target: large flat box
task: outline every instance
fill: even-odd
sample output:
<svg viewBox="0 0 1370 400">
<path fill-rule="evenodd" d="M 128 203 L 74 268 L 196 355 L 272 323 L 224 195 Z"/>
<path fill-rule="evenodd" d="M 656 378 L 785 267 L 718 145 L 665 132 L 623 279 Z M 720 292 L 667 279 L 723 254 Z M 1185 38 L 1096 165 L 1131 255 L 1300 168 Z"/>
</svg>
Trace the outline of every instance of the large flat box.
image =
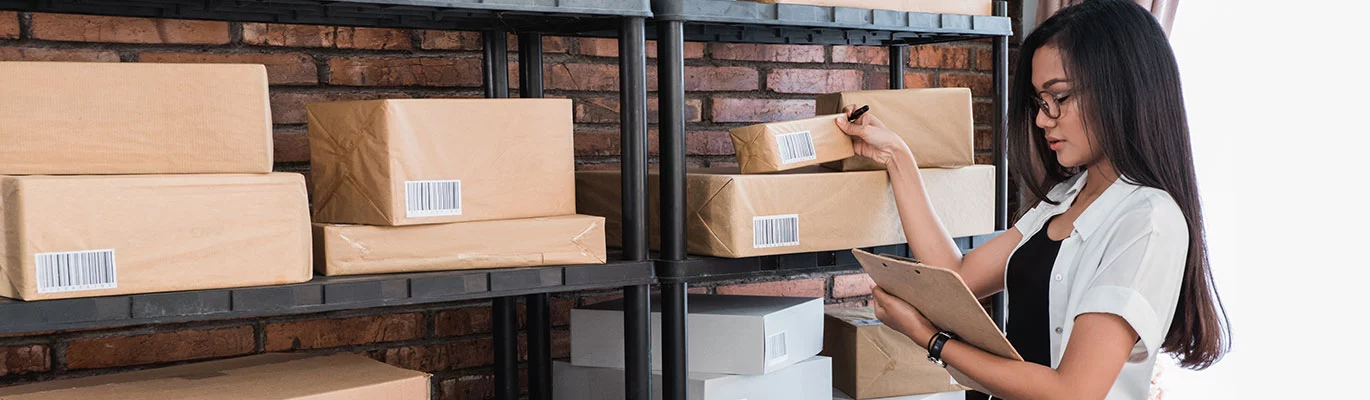
<svg viewBox="0 0 1370 400">
<path fill-rule="evenodd" d="M 395 367 L 360 355 L 346 354 L 315 356 L 304 354 L 271 353 L 266 354 L 147 370 L 45 382 L 0 389 L 0 398 L 7 400 L 64 400 L 68 399 L 145 400 L 195 399 L 200 400 L 340 400 L 363 399 L 424 400 L 430 399 L 429 374 Z"/>
<path fill-rule="evenodd" d="M 966 392 L 961 391 L 955 392 L 947 392 L 928 394 L 901 396 L 873 399 L 871 400 L 966 400 Z M 835 388 L 833 390 L 833 400 L 854 400 L 853 397 Z"/>
<path fill-rule="evenodd" d="M 312 279 L 308 207 L 303 175 L 291 173 L 264 174 L 69 176 L 0 176 L 0 215 L 4 224 L 0 232 L 0 296 L 28 300 L 37 300 L 295 283 Z"/>
<path fill-rule="evenodd" d="M 686 178 L 686 221 L 687 249 L 690 254 L 724 257 L 741 257 L 819 251 L 828 251 L 903 243 L 905 238 L 885 171 L 837 172 L 815 168 L 802 168 L 777 174 L 748 175 L 717 169 L 691 171 Z M 921 174 L 937 215 L 953 238 L 992 233 L 994 212 L 994 167 L 979 165 L 954 169 L 922 169 Z M 619 175 L 618 171 L 584 171 L 577 174 L 577 203 L 579 213 L 606 217 L 606 236 L 610 246 L 621 246 L 621 207 Z M 653 249 L 660 248 L 658 175 L 653 171 L 649 176 L 649 239 Z"/>
<path fill-rule="evenodd" d="M 393 226 L 539 217 L 574 214 L 574 152 L 572 142 L 571 101 L 566 99 L 412 99 L 319 103 L 307 105 L 313 179 L 314 220 L 320 222 Z"/>
<path fill-rule="evenodd" d="M 0 144 L 0 175 L 254 173 L 272 172 L 273 142 L 266 70 L 262 65 L 28 62 L 0 62 Z"/>
<path fill-rule="evenodd" d="M 816 355 L 821 351 L 823 328 L 823 299 L 780 297 L 718 295 L 690 295 L 687 333 L 689 342 L 688 365 L 689 372 L 758 375 L 776 372 Z M 577 366 L 609 368 L 624 368 L 623 304 L 620 299 L 571 310 L 571 363 Z M 652 300 L 652 368 L 661 370 L 661 316 L 658 301 Z"/>
<path fill-rule="evenodd" d="M 831 361 L 825 357 L 814 357 L 778 371 L 763 375 L 736 375 L 699 373 L 693 372 L 688 374 L 688 400 L 829 400 L 831 391 Z M 558 400 L 624 400 L 624 369 L 583 367 L 559 361 L 554 363 L 553 375 L 554 379 L 553 397 Z M 662 400 L 662 380 L 660 372 L 656 372 L 652 381 L 653 399 Z"/>
<path fill-rule="evenodd" d="M 842 118 L 841 113 L 797 120 L 759 124 L 733 129 L 730 132 L 741 173 L 748 174 L 776 172 L 845 159 L 854 156 L 851 138 L 836 125 L 836 118 Z"/>
<path fill-rule="evenodd" d="M 885 325 L 875 317 L 873 309 L 868 307 L 828 310 L 825 316 L 824 348 L 821 354 L 833 359 L 834 369 L 833 383 L 836 388 L 858 400 L 948 392 L 964 391 L 968 389 L 956 384 L 946 369 L 927 361 L 927 351 L 908 337 Z"/>
<path fill-rule="evenodd" d="M 347 275 L 533 266 L 605 263 L 607 259 L 604 238 L 604 221 L 602 217 L 578 215 L 394 227 L 314 223 L 316 270 L 323 275 Z"/>
<path fill-rule="evenodd" d="M 972 99 L 971 91 L 967 88 L 936 88 L 929 89 L 876 90 L 844 92 L 818 96 L 816 107 L 818 113 L 839 113 L 846 105 L 870 105 L 869 115 L 873 115 L 905 140 L 914 155 L 919 167 L 928 168 L 942 168 L 974 165 L 974 141 Z M 845 171 L 866 170 L 882 170 L 886 167 L 866 157 L 856 156 L 831 166 Z"/>
<path fill-rule="evenodd" d="M 909 11 L 927 13 L 977 15 L 987 16 L 992 15 L 992 1 L 988 0 L 751 0 L 764 3 L 792 4 L 861 8 L 884 10 Z"/>
</svg>

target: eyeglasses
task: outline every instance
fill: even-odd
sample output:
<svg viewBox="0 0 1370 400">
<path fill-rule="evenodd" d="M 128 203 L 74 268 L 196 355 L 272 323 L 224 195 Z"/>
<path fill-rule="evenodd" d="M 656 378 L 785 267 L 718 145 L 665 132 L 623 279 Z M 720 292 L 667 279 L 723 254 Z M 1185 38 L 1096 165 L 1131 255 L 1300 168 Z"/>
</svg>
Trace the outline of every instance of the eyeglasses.
<svg viewBox="0 0 1370 400">
<path fill-rule="evenodd" d="M 1047 91 L 1042 91 L 1037 93 L 1033 100 L 1038 111 L 1045 110 L 1046 116 L 1052 119 L 1058 119 L 1061 115 L 1061 105 L 1073 95 L 1070 91 L 1066 91 L 1059 93 L 1051 93 Z"/>
</svg>

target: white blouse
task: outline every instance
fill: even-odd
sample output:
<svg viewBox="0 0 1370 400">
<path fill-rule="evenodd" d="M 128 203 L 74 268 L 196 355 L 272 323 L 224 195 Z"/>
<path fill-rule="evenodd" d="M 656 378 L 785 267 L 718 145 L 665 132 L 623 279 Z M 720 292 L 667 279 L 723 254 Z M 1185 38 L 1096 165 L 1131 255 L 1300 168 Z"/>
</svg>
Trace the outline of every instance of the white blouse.
<svg viewBox="0 0 1370 400">
<path fill-rule="evenodd" d="M 1075 317 L 1087 313 L 1108 313 L 1123 317 L 1139 335 L 1140 339 L 1110 390 L 1107 399 L 1148 399 L 1153 370 L 1159 350 L 1168 332 L 1176 309 L 1186 263 L 1189 236 L 1185 219 L 1177 204 L 1167 192 L 1158 189 L 1130 184 L 1119 178 L 1097 198 L 1075 221 L 1072 233 L 1062 243 L 1052 269 L 1049 293 L 1049 317 L 1054 331 L 1051 337 L 1051 367 L 1057 368 L 1068 344 Z M 1023 237 L 1019 247 L 1040 230 L 1051 217 L 1064 213 L 1070 207 L 1086 181 L 1086 173 L 1081 173 L 1051 189 L 1048 197 L 1061 202 L 1058 206 L 1042 202 L 1025 214 L 1015 225 Z"/>
</svg>

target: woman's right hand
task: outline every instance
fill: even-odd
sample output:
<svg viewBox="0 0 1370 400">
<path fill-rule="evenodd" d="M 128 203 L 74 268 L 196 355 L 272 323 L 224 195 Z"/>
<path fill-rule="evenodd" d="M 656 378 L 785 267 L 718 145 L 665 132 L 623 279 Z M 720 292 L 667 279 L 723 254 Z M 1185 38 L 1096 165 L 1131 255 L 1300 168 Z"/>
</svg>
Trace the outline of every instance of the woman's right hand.
<svg viewBox="0 0 1370 400">
<path fill-rule="evenodd" d="M 846 117 L 840 117 L 836 119 L 836 123 L 843 132 L 852 137 L 853 146 L 856 154 L 876 161 L 885 165 L 889 165 L 899 153 L 912 153 L 904 140 L 887 127 L 870 113 L 865 113 L 855 122 L 848 122 Z M 856 105 L 849 105 L 843 108 L 844 116 L 849 116 L 856 109 Z"/>
</svg>

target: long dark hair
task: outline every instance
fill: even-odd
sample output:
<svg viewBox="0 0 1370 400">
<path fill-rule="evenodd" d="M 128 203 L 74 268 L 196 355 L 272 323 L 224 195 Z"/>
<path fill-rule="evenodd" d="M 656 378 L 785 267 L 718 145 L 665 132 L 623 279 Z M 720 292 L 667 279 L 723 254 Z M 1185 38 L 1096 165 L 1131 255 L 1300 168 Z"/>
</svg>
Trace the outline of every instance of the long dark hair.
<svg viewBox="0 0 1370 400">
<path fill-rule="evenodd" d="M 1031 81 L 1033 55 L 1042 46 L 1058 47 L 1086 128 L 1092 131 L 1102 150 L 1120 176 L 1133 184 L 1165 190 L 1177 203 L 1185 216 L 1189 233 L 1188 255 L 1177 310 L 1161 350 L 1175 356 L 1182 367 L 1199 370 L 1209 367 L 1227 353 L 1230 347 L 1229 321 L 1213 283 L 1206 252 L 1203 223 L 1177 63 L 1167 37 L 1158 22 L 1143 8 L 1126 0 L 1093 0 L 1062 9 L 1023 40 L 1009 99 L 1011 165 L 1030 195 L 1026 205 L 1042 202 L 1060 204 L 1046 195 L 1052 187 L 1080 172 L 1075 168 L 1066 168 L 1057 161 L 1044 138 L 1044 131 L 1034 124 L 1036 108 L 1031 99 L 1037 94 Z"/>
</svg>

